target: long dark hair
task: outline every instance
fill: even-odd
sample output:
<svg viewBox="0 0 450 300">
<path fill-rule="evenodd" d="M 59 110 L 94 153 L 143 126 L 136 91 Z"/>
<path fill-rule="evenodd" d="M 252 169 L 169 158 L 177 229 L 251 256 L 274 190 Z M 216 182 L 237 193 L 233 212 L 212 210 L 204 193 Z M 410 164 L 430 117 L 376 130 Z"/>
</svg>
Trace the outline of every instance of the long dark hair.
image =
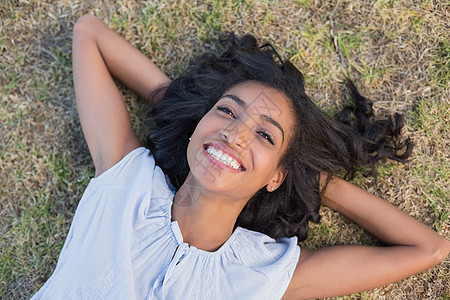
<svg viewBox="0 0 450 300">
<path fill-rule="evenodd" d="M 307 237 L 309 221 L 316 222 L 320 221 L 319 210 L 321 201 L 319 183 L 319 174 L 327 174 L 329 179 L 335 174 L 343 172 L 347 178 L 353 177 L 357 169 L 364 165 L 373 171 L 378 161 L 387 158 L 402 162 L 411 154 L 412 144 L 409 140 L 403 141 L 399 139 L 400 131 L 403 124 L 400 116 L 386 120 L 372 120 L 373 111 L 371 102 L 359 94 L 355 86 L 351 81 L 347 81 L 348 90 L 354 101 L 354 105 L 345 107 L 335 120 L 331 119 L 314 104 L 305 93 L 303 75 L 290 61 L 283 61 L 270 43 L 259 47 L 256 40 L 251 34 L 238 38 L 232 33 L 223 42 L 228 48 L 220 55 L 209 53 L 203 55 L 193 61 L 183 75 L 173 81 L 164 91 L 164 97 L 153 109 L 153 124 L 155 128 L 149 137 L 149 145 L 157 163 L 169 177 L 173 185 L 178 188 L 183 184 L 189 171 L 186 154 L 187 146 L 197 124 L 227 90 L 239 83 L 246 81 L 256 81 L 282 92 L 291 99 L 291 106 L 296 117 L 296 130 L 286 151 L 280 162 L 287 172 L 284 182 L 276 191 L 269 193 L 263 187 L 251 198 L 238 217 L 236 225 L 264 233 L 274 238 L 297 236 L 301 241 Z"/>
</svg>

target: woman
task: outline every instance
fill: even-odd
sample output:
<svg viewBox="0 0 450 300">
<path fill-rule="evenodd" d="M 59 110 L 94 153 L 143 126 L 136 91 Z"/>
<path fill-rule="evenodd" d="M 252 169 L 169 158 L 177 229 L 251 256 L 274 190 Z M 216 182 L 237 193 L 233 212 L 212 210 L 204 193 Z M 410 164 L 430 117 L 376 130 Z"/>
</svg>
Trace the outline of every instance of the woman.
<svg viewBox="0 0 450 300">
<path fill-rule="evenodd" d="M 221 56 L 206 55 L 200 58 L 195 67 L 173 82 L 151 62 L 93 16 L 84 16 L 75 24 L 73 44 L 73 68 L 77 105 L 84 134 L 95 165 L 96 173 L 81 200 L 54 274 L 33 298 L 38 299 L 72 298 L 77 299 L 280 299 L 302 299 L 343 295 L 384 285 L 427 269 L 443 260 L 450 250 L 450 243 L 425 226 L 384 201 L 334 176 L 339 170 L 351 174 L 357 164 L 370 165 L 385 156 L 401 160 L 395 145 L 373 156 L 366 154 L 379 149 L 380 143 L 372 140 L 379 135 L 393 140 L 398 132 L 370 135 L 363 120 L 356 125 L 365 136 L 361 138 L 354 129 L 326 119 L 304 93 L 302 76 L 290 63 L 281 61 L 269 46 L 258 48 L 253 38 L 232 39 L 232 46 Z M 350 218 L 390 246 L 384 247 L 360 246 L 336 246 L 317 250 L 299 249 L 297 241 L 306 237 L 309 220 L 318 222 L 320 204 L 327 206 Z M 134 134 L 126 108 L 112 77 L 117 79 L 154 105 L 156 129 L 151 136 L 153 158 Z"/>
</svg>

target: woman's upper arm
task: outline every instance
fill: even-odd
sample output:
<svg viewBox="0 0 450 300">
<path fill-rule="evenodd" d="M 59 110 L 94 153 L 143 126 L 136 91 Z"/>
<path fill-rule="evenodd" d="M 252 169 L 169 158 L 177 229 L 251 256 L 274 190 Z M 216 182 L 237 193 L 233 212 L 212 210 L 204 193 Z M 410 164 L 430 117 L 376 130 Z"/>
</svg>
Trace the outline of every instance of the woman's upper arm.
<svg viewBox="0 0 450 300">
<path fill-rule="evenodd" d="M 377 238 L 390 246 L 381 247 L 353 245 L 343 246 L 334 246 L 317 250 L 303 250 L 285 297 L 295 299 L 326 297 L 349 294 L 370 289 L 388 284 L 421 272 L 437 264 L 446 258 L 450 250 L 450 242 L 426 226 L 384 200 L 361 189 L 341 179 L 335 178 L 329 184 L 321 200 L 323 204 L 347 217 L 365 229 Z"/>
<path fill-rule="evenodd" d="M 383 247 L 351 245 L 333 246 L 317 250 L 303 249 L 292 279 L 283 299 L 306 299 L 339 296 L 346 295 L 379 287 L 394 282 L 423 271 L 436 264 L 441 260 L 440 253 L 423 253 L 427 250 L 412 246 L 391 246 Z M 428 257 L 428 261 L 424 261 L 424 257 Z M 416 265 L 417 260 L 422 262 Z"/>
<path fill-rule="evenodd" d="M 96 168 L 96 175 L 100 174 L 113 165 L 132 150 L 140 146 L 140 142 L 133 131 L 127 109 L 121 94 L 113 80 L 113 76 L 135 91 L 143 97 L 147 97 L 154 90 L 170 83 L 170 79 L 149 60 L 94 16 L 84 16 L 75 24 L 73 40 L 73 71 L 75 91 L 78 111 L 80 120 L 85 137 Z"/>
</svg>

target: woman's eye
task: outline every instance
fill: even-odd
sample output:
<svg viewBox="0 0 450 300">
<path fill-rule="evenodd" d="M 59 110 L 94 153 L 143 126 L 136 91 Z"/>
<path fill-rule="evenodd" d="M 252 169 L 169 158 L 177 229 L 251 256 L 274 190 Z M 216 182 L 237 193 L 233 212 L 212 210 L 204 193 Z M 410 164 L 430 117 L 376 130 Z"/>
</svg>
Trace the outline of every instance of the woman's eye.
<svg viewBox="0 0 450 300">
<path fill-rule="evenodd" d="M 232 111 L 232 110 L 225 106 L 218 106 L 217 109 L 232 117 L 232 118 L 236 118 L 233 112 Z"/>
<path fill-rule="evenodd" d="M 258 131 L 257 133 L 265 139 L 271 144 L 274 145 L 274 141 L 272 137 L 270 135 L 263 131 Z"/>
</svg>

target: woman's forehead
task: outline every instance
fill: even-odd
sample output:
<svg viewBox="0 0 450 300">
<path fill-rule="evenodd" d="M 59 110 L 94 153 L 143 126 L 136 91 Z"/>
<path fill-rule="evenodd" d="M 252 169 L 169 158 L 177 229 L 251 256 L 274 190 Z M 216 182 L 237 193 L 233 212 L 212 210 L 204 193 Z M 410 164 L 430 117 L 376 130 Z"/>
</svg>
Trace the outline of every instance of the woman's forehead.
<svg viewBox="0 0 450 300">
<path fill-rule="evenodd" d="M 249 81 L 238 84 L 234 86 L 223 94 L 222 98 L 226 97 L 231 99 L 243 108 L 256 114 L 264 115 L 274 119 L 287 119 L 292 120 L 291 101 L 283 92 L 258 82 L 253 81 Z"/>
</svg>

